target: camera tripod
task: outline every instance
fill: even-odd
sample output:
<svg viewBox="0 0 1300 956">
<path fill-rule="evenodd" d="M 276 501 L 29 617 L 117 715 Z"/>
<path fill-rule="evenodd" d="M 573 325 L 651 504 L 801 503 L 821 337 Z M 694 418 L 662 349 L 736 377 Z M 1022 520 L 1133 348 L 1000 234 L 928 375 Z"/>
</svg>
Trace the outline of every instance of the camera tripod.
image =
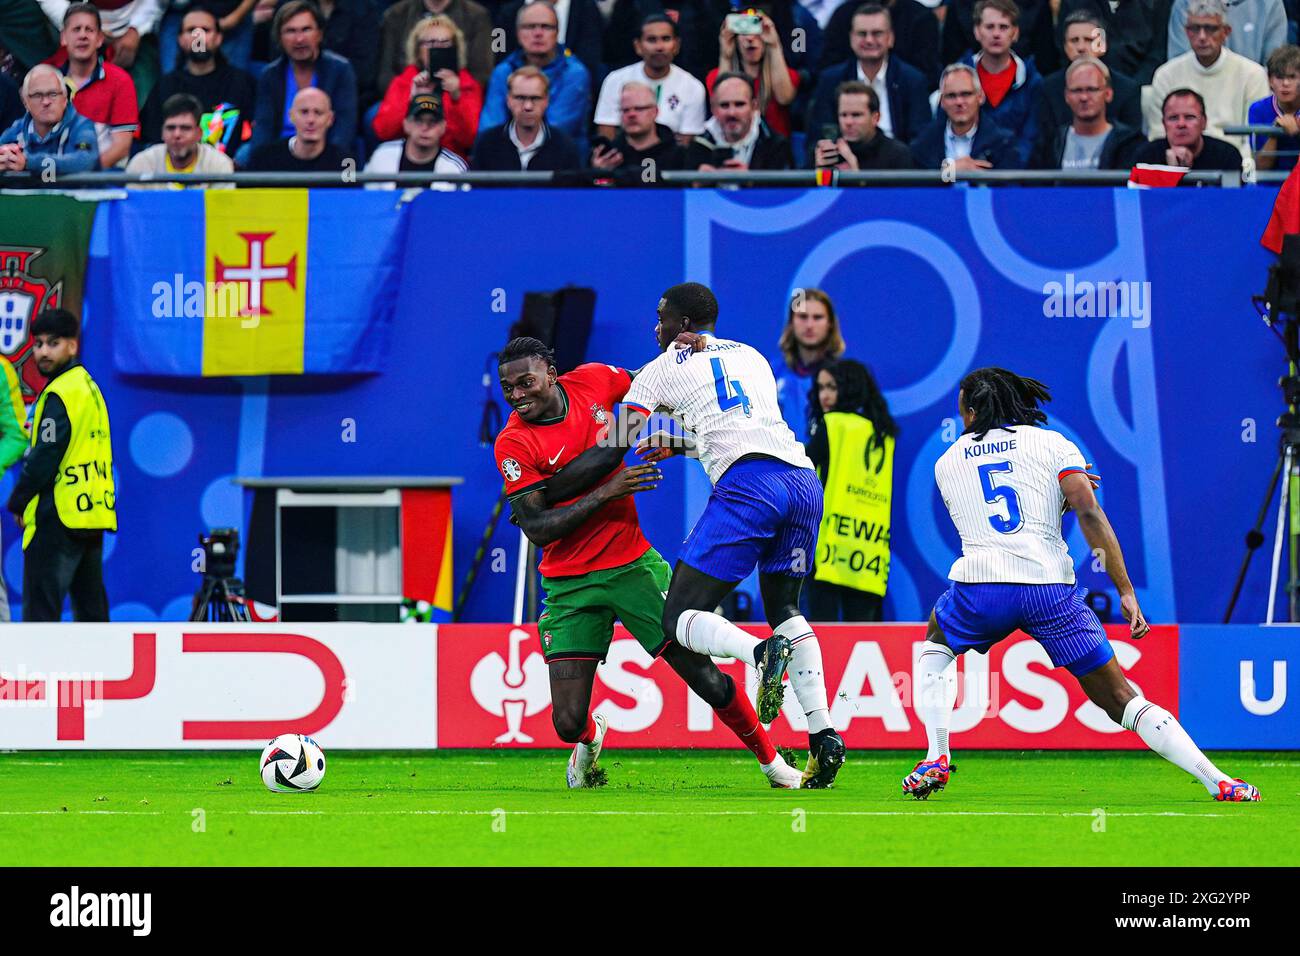
<svg viewBox="0 0 1300 956">
<path fill-rule="evenodd" d="M 218 622 L 250 622 L 251 618 L 243 591 L 243 583 L 240 579 L 210 575 L 205 575 L 200 589 L 194 599 L 190 621 L 195 622 L 205 621 Z"/>
</svg>

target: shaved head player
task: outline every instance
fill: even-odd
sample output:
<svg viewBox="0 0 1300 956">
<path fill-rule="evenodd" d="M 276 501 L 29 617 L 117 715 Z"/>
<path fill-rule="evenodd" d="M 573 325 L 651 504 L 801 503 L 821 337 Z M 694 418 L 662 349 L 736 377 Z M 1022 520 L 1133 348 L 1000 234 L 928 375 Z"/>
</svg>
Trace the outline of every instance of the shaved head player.
<svg viewBox="0 0 1300 956">
<path fill-rule="evenodd" d="M 499 355 L 499 384 L 513 411 L 495 442 L 495 456 L 516 521 L 530 540 L 544 550 L 540 568 L 546 604 L 537 624 L 550 677 L 553 725 L 561 740 L 575 744 L 566 772 L 570 788 L 589 787 L 588 773 L 601 753 L 606 727 L 604 715 L 590 715 L 590 701 L 596 668 L 605 660 L 617 617 L 652 658 L 661 656 L 756 756 L 773 787 L 799 788 L 802 776 L 778 755 L 748 699 L 709 658 L 691 652 L 663 634 L 664 595 L 669 586 L 670 568 L 642 535 L 632 495 L 655 488 L 661 474 L 653 463 L 629 468 L 570 463 L 607 436 L 614 408 L 633 382 L 632 372 L 604 364 L 586 364 L 559 376 L 551 350 L 535 338 L 513 339 Z"/>
</svg>

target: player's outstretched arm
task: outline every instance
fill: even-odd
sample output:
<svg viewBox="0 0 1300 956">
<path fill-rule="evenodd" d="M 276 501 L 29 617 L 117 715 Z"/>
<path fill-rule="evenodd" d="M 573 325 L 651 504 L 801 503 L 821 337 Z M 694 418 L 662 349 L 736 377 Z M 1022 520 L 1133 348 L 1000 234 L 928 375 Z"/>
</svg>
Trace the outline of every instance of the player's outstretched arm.
<svg viewBox="0 0 1300 956">
<path fill-rule="evenodd" d="M 1133 586 L 1129 578 L 1118 539 L 1107 517 L 1096 499 L 1092 482 L 1087 474 L 1075 472 L 1065 476 L 1060 483 L 1068 505 L 1076 513 L 1081 531 L 1094 554 L 1100 551 L 1106 572 L 1116 587 L 1121 598 L 1121 610 L 1130 624 L 1132 637 L 1138 640 L 1150 629 L 1139 607 Z"/>
<path fill-rule="evenodd" d="M 620 465 L 628 449 L 635 444 L 634 439 L 645 423 L 645 416 L 638 410 L 623 406 L 606 434 L 597 445 L 587 449 L 548 480 L 545 490 L 545 498 L 548 505 L 571 499 L 593 488 Z"/>
<path fill-rule="evenodd" d="M 631 494 L 655 489 L 663 475 L 652 463 L 625 469 L 609 481 L 592 490 L 571 504 L 563 507 L 548 507 L 546 489 L 540 489 L 512 500 L 512 511 L 516 522 L 531 542 L 539 547 L 544 547 L 570 534 L 593 515 L 606 503 Z"/>
</svg>

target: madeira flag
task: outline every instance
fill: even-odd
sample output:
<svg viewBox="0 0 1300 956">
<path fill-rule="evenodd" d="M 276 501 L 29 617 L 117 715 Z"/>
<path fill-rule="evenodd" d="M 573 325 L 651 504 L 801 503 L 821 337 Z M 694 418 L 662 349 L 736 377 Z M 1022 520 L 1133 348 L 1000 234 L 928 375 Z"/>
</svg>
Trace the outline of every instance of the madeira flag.
<svg viewBox="0 0 1300 956">
<path fill-rule="evenodd" d="M 137 193 L 111 205 L 111 247 L 118 251 L 112 266 L 115 362 L 121 372 L 183 376 L 358 373 L 377 371 L 387 347 L 403 249 L 405 207 L 376 192 L 311 191 L 303 189 L 244 189 Z"/>
</svg>

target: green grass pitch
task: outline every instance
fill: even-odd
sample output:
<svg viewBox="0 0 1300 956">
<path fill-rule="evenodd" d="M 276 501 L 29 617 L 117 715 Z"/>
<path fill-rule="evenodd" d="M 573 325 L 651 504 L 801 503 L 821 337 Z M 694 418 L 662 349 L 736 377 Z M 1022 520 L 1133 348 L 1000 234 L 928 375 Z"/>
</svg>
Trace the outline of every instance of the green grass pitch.
<svg viewBox="0 0 1300 956">
<path fill-rule="evenodd" d="M 1212 754 L 1224 769 L 1261 787 L 1262 804 L 1215 804 L 1192 779 L 1150 753 L 958 752 L 951 786 L 925 803 L 902 798 L 898 783 L 917 755 L 854 750 L 832 791 L 771 791 L 748 753 L 711 751 L 606 751 L 607 787 L 571 792 L 563 784 L 566 754 L 556 751 L 331 752 L 325 785 L 316 793 L 276 795 L 262 788 L 255 752 L 28 752 L 0 754 L 0 841 L 7 865 L 971 865 L 1237 866 L 1294 864 L 1294 836 L 1300 832 L 1300 753 Z"/>
</svg>

